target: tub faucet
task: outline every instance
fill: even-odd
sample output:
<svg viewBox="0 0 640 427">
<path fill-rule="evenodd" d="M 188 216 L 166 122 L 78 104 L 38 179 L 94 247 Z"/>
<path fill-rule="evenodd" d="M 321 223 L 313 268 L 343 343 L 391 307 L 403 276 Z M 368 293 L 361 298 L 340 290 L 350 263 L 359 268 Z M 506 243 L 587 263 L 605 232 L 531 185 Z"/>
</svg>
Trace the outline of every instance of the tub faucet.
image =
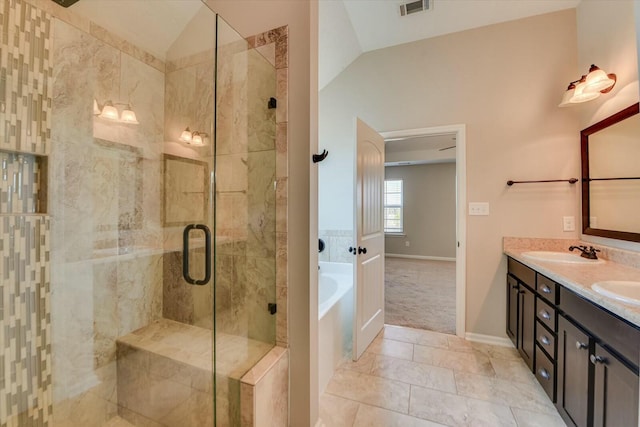
<svg viewBox="0 0 640 427">
<path fill-rule="evenodd" d="M 577 249 L 581 251 L 581 255 L 579 256 L 589 259 L 598 259 L 596 253 L 601 251 L 591 246 L 589 246 L 588 250 L 586 246 L 570 246 L 568 250 L 572 251 L 575 249 Z"/>
</svg>

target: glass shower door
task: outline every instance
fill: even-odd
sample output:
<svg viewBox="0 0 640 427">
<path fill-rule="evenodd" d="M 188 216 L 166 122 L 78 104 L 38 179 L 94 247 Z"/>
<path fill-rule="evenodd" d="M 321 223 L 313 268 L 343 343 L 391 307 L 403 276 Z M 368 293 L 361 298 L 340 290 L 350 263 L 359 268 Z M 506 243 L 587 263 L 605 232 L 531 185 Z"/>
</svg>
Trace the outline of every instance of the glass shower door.
<svg viewBox="0 0 640 427">
<path fill-rule="evenodd" d="M 240 425 L 241 412 L 248 410 L 240 406 L 241 396 L 251 399 L 246 384 L 242 385 L 242 378 L 275 344 L 276 331 L 275 194 L 275 94 L 276 90 L 275 51 L 273 45 L 260 49 L 254 48 L 218 15 L 217 27 L 215 187 L 215 328 L 216 408 L 217 426 Z"/>
</svg>

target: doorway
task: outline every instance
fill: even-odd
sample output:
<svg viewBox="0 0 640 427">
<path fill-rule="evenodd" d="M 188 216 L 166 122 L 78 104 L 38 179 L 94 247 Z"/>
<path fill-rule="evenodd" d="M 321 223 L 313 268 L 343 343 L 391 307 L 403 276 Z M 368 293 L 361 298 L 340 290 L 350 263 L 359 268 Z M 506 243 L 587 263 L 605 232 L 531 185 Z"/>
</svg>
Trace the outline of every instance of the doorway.
<svg viewBox="0 0 640 427">
<path fill-rule="evenodd" d="M 385 140 L 385 191 L 385 302 L 386 314 L 385 323 L 431 330 L 464 336 L 465 314 L 465 222 L 464 209 L 466 197 L 465 160 L 465 125 L 460 125 L 403 130 L 381 133 Z"/>
</svg>

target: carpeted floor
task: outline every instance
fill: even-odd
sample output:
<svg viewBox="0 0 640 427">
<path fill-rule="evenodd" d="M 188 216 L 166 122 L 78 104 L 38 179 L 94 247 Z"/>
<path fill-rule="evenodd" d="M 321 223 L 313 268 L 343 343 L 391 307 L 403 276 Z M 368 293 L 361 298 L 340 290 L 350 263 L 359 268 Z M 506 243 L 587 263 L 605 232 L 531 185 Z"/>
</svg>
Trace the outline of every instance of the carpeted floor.
<svg viewBox="0 0 640 427">
<path fill-rule="evenodd" d="M 387 257 L 385 261 L 385 324 L 410 327 L 435 331 L 444 333 L 455 334 L 456 313 L 455 308 L 455 262 L 447 261 L 440 261 L 418 260 Z"/>
</svg>

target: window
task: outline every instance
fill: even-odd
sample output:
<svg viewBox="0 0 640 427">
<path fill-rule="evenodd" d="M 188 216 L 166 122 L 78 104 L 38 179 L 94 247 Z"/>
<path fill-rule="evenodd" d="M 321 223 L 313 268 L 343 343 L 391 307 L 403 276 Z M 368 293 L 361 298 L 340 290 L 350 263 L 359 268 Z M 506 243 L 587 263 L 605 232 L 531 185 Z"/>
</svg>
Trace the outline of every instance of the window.
<svg viewBox="0 0 640 427">
<path fill-rule="evenodd" d="M 385 180 L 384 185 L 384 233 L 403 233 L 403 180 Z"/>
</svg>

